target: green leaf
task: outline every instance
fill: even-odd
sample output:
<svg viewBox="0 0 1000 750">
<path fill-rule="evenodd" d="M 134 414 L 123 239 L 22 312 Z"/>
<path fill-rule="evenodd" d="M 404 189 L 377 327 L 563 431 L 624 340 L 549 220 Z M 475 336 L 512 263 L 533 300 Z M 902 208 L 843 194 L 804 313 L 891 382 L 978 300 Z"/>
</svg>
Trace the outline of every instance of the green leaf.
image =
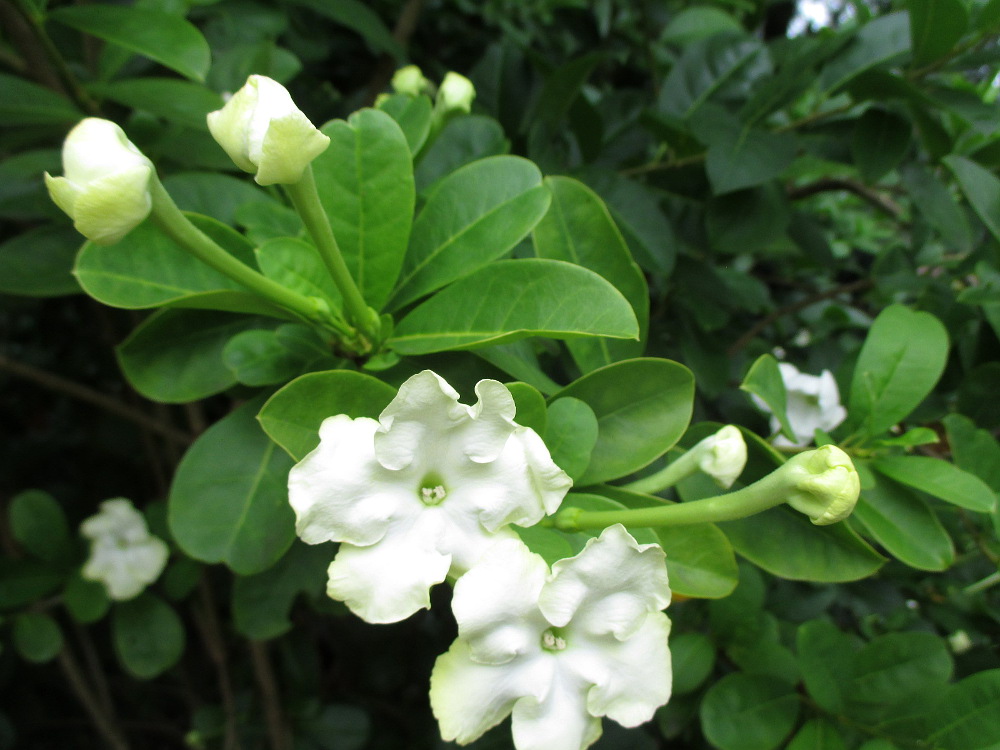
<svg viewBox="0 0 1000 750">
<path fill-rule="evenodd" d="M 822 90 L 835 90 L 861 73 L 874 67 L 889 63 L 909 52 L 910 48 L 909 25 L 909 15 L 905 12 L 895 12 L 877 18 L 866 23 L 857 30 L 852 39 L 838 54 L 828 61 L 822 70 L 819 80 Z"/>
<path fill-rule="evenodd" d="M 811 620 L 800 625 L 796 634 L 796 647 L 799 667 L 809 696 L 824 710 L 832 714 L 843 714 L 849 695 L 850 684 L 854 677 L 853 655 L 859 648 L 858 638 L 842 631 L 827 620 Z"/>
<path fill-rule="evenodd" d="M 63 639 L 61 631 L 55 620 L 50 615 L 34 612 L 20 613 L 13 619 L 12 636 L 13 644 L 15 649 L 21 657 L 30 662 L 39 664 L 49 662 L 57 656 L 63 647 Z"/>
<path fill-rule="evenodd" d="M 969 14 L 965 4 L 959 0 L 910 0 L 907 6 L 909 10 L 911 44 L 913 51 L 913 63 L 917 68 L 934 62 L 948 54 L 965 33 L 969 19 Z"/>
<path fill-rule="evenodd" d="M 902 632 L 881 635 L 864 646 L 855 656 L 853 662 L 854 677 L 848 687 L 847 698 L 851 704 L 899 704 L 921 691 L 933 686 L 942 690 L 950 678 L 953 670 L 952 658 L 943 639 L 931 633 L 923 632 Z"/>
<path fill-rule="evenodd" d="M 330 145 L 312 164 L 318 190 L 346 263 L 368 304 L 378 310 L 383 306 L 399 275 L 410 234 L 415 198 L 410 147 L 403 132 L 392 117 L 380 110 L 364 109 L 351 115 L 347 121 L 336 120 L 326 124 L 321 130 L 332 139 Z"/>
<path fill-rule="evenodd" d="M 670 578 L 671 588 L 675 593 L 690 597 L 717 599 L 728 596 L 738 584 L 738 572 L 733 548 L 724 532 L 715 524 L 698 524 L 684 527 L 664 527 L 655 529 L 661 545 L 667 553 L 667 567 Z"/>
<path fill-rule="evenodd" d="M 949 349 L 948 335 L 940 321 L 931 313 L 914 311 L 900 305 L 891 305 L 882 311 L 872 325 L 855 366 L 848 405 L 848 428 L 862 429 L 866 435 L 875 436 L 886 431 L 910 414 L 931 391 L 943 372 Z"/>
<path fill-rule="evenodd" d="M 100 97 L 109 99 L 130 108 L 145 111 L 168 120 L 201 130 L 207 130 L 207 114 L 223 107 L 224 101 L 220 95 L 201 84 L 170 78 L 143 77 L 135 79 L 93 83 L 88 87 L 90 91 Z"/>
<path fill-rule="evenodd" d="M 777 418 L 781 426 L 781 434 L 792 441 L 798 440 L 787 417 L 787 393 L 777 360 L 771 354 L 763 354 L 755 361 L 748 371 L 741 384 L 740 389 L 757 397 L 766 404 L 771 413 Z"/>
<path fill-rule="evenodd" d="M 75 230 L 50 224 L 20 233 L 0 244 L 0 293 L 38 297 L 51 297 L 78 293 L 81 287 L 72 275 L 73 262 L 82 238 Z"/>
<path fill-rule="evenodd" d="M 584 474 L 590 462 L 592 453 L 597 441 L 599 427 L 597 418 L 592 409 L 584 402 L 574 398 L 566 397 L 554 400 L 548 407 L 548 425 L 544 433 L 545 440 L 554 462 L 575 480 Z"/>
<path fill-rule="evenodd" d="M 997 501 L 996 493 L 979 478 L 946 461 L 925 456 L 886 456 L 875 459 L 873 468 L 892 479 L 955 505 L 977 512 L 988 513 L 996 509 Z"/>
<path fill-rule="evenodd" d="M 598 418 L 598 439 L 586 471 L 576 484 L 584 486 L 623 477 L 644 467 L 671 448 L 685 432 L 691 417 L 694 391 L 694 380 L 689 370 L 678 363 L 663 359 L 643 358 L 616 363 L 591 372 L 559 391 L 551 400 L 567 397 L 577 398 L 588 404 Z"/>
<path fill-rule="evenodd" d="M 182 210 L 211 217 L 221 223 L 229 225 L 234 223 L 238 208 L 246 211 L 251 204 L 263 204 L 262 210 L 273 211 L 275 206 L 283 206 L 268 196 L 266 192 L 251 181 L 224 174 L 195 172 L 188 172 L 171 175 L 163 179 L 164 186 Z M 301 229 L 301 222 L 295 214 L 296 229 Z"/>
<path fill-rule="evenodd" d="M 297 5 L 308 8 L 358 33 L 375 52 L 384 52 L 401 62 L 406 59 L 406 53 L 377 13 L 360 0 L 339 0 L 335 3 L 331 3 L 326 0 L 291 0 Z"/>
<path fill-rule="evenodd" d="M 11 535 L 25 550 L 43 561 L 56 563 L 65 562 L 72 558 L 74 551 L 74 541 L 71 537 L 68 522 L 61 506 L 50 494 L 39 490 L 27 490 L 16 495 L 11 501 L 8 509 Z"/>
<path fill-rule="evenodd" d="M 105 586 L 100 582 L 83 578 L 78 570 L 70 578 L 63 592 L 63 602 L 73 619 L 82 624 L 94 623 L 103 618 L 110 608 L 110 603 Z"/>
<path fill-rule="evenodd" d="M 995 750 L 1000 744 L 1000 723 L 996 719 L 1000 711 L 1000 669 L 984 670 L 965 678 L 951 687 L 943 696 L 936 709 L 930 717 L 931 726 L 935 728 L 929 739 L 937 747 L 953 750 Z"/>
<path fill-rule="evenodd" d="M 720 750 L 771 750 L 778 747 L 792 731 L 799 714 L 799 700 L 792 685 L 773 677 L 733 672 L 717 682 L 704 695 L 700 710 L 701 725 L 707 739 Z"/>
<path fill-rule="evenodd" d="M 551 194 L 542 184 L 542 175 L 532 162 L 514 156 L 496 156 L 476 161 L 457 170 L 438 183 L 415 221 L 401 276 L 388 308 L 395 310 L 503 256 L 531 231 L 548 209 Z"/>
<path fill-rule="evenodd" d="M 65 572 L 49 564 L 30 559 L 14 560 L 0 556 L 0 611 L 20 608 L 37 600 L 57 590 L 64 582 L 66 577 Z"/>
<path fill-rule="evenodd" d="M 567 177 L 549 177 L 544 180 L 553 197 L 546 214 L 534 229 L 533 237 L 536 254 L 540 257 L 570 262 L 595 272 L 615 286 L 629 302 L 638 322 L 640 339 L 644 339 L 648 331 L 649 293 L 644 276 L 633 260 L 625 242 L 602 200 L 584 184 Z M 643 342 L 597 340 L 570 341 L 567 345 L 574 359 L 584 373 L 617 361 L 642 355 Z"/>
<path fill-rule="evenodd" d="M 262 386 L 286 382 L 305 372 L 315 363 L 321 363 L 329 367 L 335 366 L 337 361 L 333 356 L 322 351 L 323 342 L 313 329 L 295 324 L 289 324 L 274 330 L 249 330 L 236 334 L 225 346 L 222 353 L 223 363 L 231 370 L 238 382 L 251 386 Z"/>
<path fill-rule="evenodd" d="M 158 312 L 146 319 L 116 350 L 121 370 L 138 392 L 153 400 L 168 403 L 182 403 L 196 400 L 221 392 L 236 384 L 237 380 L 221 358 L 228 340 L 240 332 L 261 326 L 261 320 L 217 312 L 177 309 L 165 309 Z"/>
<path fill-rule="evenodd" d="M 377 103 L 377 108 L 385 112 L 396 121 L 405 136 L 411 152 L 415 156 L 422 148 L 430 132 L 433 106 L 429 97 L 425 96 L 413 96 L 405 94 L 392 94 Z"/>
<path fill-rule="evenodd" d="M 341 306 L 341 295 L 333 279 L 315 247 L 306 241 L 291 237 L 281 237 L 265 241 L 255 251 L 257 262 L 264 275 L 274 281 L 307 297 L 315 297 L 327 301 L 333 310 L 339 310 Z"/>
<path fill-rule="evenodd" d="M 556 561 L 573 556 L 576 552 L 565 533 L 553 529 L 537 525 L 532 527 L 524 528 L 515 526 L 511 527 L 531 551 L 543 557 L 550 566 Z"/>
<path fill-rule="evenodd" d="M 692 43 L 717 34 L 742 31 L 742 27 L 734 15 L 719 8 L 708 6 L 687 7 L 675 14 L 662 32 L 660 38 L 664 43 L 680 45 L 685 48 Z"/>
<path fill-rule="evenodd" d="M 509 151 L 509 144 L 499 123 L 491 118 L 479 115 L 452 117 L 421 156 L 415 172 L 415 178 L 418 192 L 423 194 L 440 179 L 466 165 L 488 157 L 504 155 Z"/>
<path fill-rule="evenodd" d="M 853 160 L 866 181 L 873 184 L 898 165 L 906 154 L 911 144 L 913 125 L 909 120 L 894 113 L 877 107 L 868 109 L 856 122 L 851 143 Z"/>
<path fill-rule="evenodd" d="M 875 486 L 864 488 L 853 515 L 880 545 L 891 554 L 909 566 L 922 570 L 938 571 L 946 569 L 954 562 L 955 552 L 951 539 L 937 517 L 924 500 L 896 483 L 876 475 Z"/>
<path fill-rule="evenodd" d="M 303 375 L 273 394 L 263 406 L 257 418 L 264 431 L 297 462 L 319 445 L 319 427 L 325 418 L 345 413 L 352 418 L 365 417 L 376 418 L 396 395 L 396 389 L 371 376 L 349 370 L 334 370 Z"/>
<path fill-rule="evenodd" d="M 515 420 L 517 424 L 533 429 L 540 437 L 544 437 L 546 433 L 547 416 L 545 398 L 536 388 L 527 383 L 521 382 L 505 383 L 512 396 L 516 407 Z"/>
<path fill-rule="evenodd" d="M 602 52 L 591 52 L 559 66 L 546 74 L 542 85 L 525 116 L 525 123 L 533 125 L 540 122 L 553 127 L 562 121 L 570 109 L 593 70 L 607 56 Z"/>
<path fill-rule="evenodd" d="M 706 226 L 712 248 L 727 254 L 745 253 L 764 249 L 783 240 L 785 231 L 792 219 L 786 194 L 772 182 L 764 185 L 714 197 L 708 203 L 706 214 Z"/>
<path fill-rule="evenodd" d="M 63 96 L 21 77 L 0 73 L 0 120 L 6 127 L 73 124 L 82 119 L 85 115 Z"/>
<path fill-rule="evenodd" d="M 974 162 L 957 155 L 946 156 L 942 161 L 954 173 L 967 200 L 994 238 L 1000 240 L 1000 180 L 991 172 Z"/>
<path fill-rule="evenodd" d="M 147 592 L 133 600 L 116 604 L 113 610 L 111 619 L 113 644 L 119 661 L 127 672 L 138 679 L 151 679 L 161 674 L 175 664 L 184 652 L 185 634 L 183 623 L 173 608 L 157 597 Z"/>
<path fill-rule="evenodd" d="M 292 626 L 289 613 L 297 596 L 302 593 L 315 597 L 324 594 L 326 571 L 335 552 L 335 546 L 327 544 L 312 546 L 296 542 L 281 559 L 271 568 L 255 575 L 236 577 L 232 594 L 232 609 L 234 625 L 241 634 L 253 640 L 265 640 L 277 637 L 289 631 Z"/>
<path fill-rule="evenodd" d="M 190 79 L 203 82 L 211 63 L 211 55 L 208 43 L 197 28 L 182 18 L 162 11 L 127 6 L 98 4 L 60 7 L 48 13 L 49 19 L 112 43 L 156 61 Z"/>
<path fill-rule="evenodd" d="M 970 418 L 958 414 L 950 414 L 943 419 L 947 434 L 948 443 L 951 448 L 954 462 L 958 467 L 979 477 L 995 492 L 1000 492 L 1000 444 L 988 431 L 977 428 Z"/>
<path fill-rule="evenodd" d="M 533 386 L 546 395 L 550 395 L 559 390 L 561 386 L 551 379 L 541 368 L 533 340 L 529 338 L 506 344 L 486 347 L 474 350 L 474 354 L 506 373 Z"/>
<path fill-rule="evenodd" d="M 673 693 L 678 695 L 692 692 L 702 685 L 711 673 L 715 663 L 715 648 L 712 642 L 706 635 L 699 633 L 684 633 L 670 638 L 670 648 L 672 660 L 673 682 Z"/>
<path fill-rule="evenodd" d="M 287 501 L 287 474 L 293 463 L 268 437 L 254 419 L 262 402 L 258 396 L 212 426 L 192 444 L 178 466 L 169 495 L 169 522 L 172 535 L 183 550 L 195 559 L 211 563 L 223 562 L 240 575 L 250 575 L 267 569 L 283 555 L 294 539 L 294 515 Z"/>
<path fill-rule="evenodd" d="M 503 343 L 530 336 L 543 336 L 560 339 L 587 336 L 602 336 L 625 339 L 638 337 L 638 327 L 631 307 L 620 292 L 596 273 L 568 263 L 542 259 L 520 259 L 494 263 L 455 282 L 416 308 L 400 321 L 388 343 L 398 354 L 413 355 Z"/>
<path fill-rule="evenodd" d="M 847 750 L 847 745 L 836 725 L 824 719 L 812 719 L 804 724 L 795 735 L 786 747 L 786 750 Z"/>
</svg>

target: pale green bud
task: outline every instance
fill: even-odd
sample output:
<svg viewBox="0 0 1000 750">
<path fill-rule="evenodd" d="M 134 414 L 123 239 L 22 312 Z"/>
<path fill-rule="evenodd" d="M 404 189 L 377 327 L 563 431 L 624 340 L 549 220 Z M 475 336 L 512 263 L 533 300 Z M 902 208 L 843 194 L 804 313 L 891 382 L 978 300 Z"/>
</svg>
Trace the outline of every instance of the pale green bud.
<svg viewBox="0 0 1000 750">
<path fill-rule="evenodd" d="M 860 478 L 849 456 L 835 445 L 825 445 L 818 449 L 797 455 L 789 460 L 781 469 L 792 473 L 793 486 L 786 500 L 792 507 L 809 516 L 815 525 L 827 525 L 843 520 L 853 511 L 860 493 Z"/>
<path fill-rule="evenodd" d="M 391 82 L 392 87 L 395 92 L 415 96 L 422 94 L 433 92 L 433 84 L 423 76 L 421 69 L 415 65 L 409 65 L 397 70 L 393 76 Z"/>
<path fill-rule="evenodd" d="M 53 177 L 46 172 L 45 182 L 52 200 L 73 219 L 75 229 L 95 243 L 104 245 L 116 243 L 149 215 L 152 203 L 148 185 L 154 170 L 152 163 L 132 144 L 119 126 L 107 120 L 96 118 L 86 118 L 73 128 L 65 140 L 62 153 L 64 177 Z"/>
<path fill-rule="evenodd" d="M 222 109 L 208 114 L 207 119 L 211 134 L 240 169 L 255 175 L 255 181 L 261 185 L 298 183 L 310 163 L 329 146 L 330 138 L 318 130 L 296 106 L 287 90 L 280 84 L 265 76 L 251 75 L 244 87 L 234 94 Z"/>
<path fill-rule="evenodd" d="M 729 425 L 722 428 L 716 433 L 702 440 L 691 451 L 697 452 L 698 467 L 702 472 L 711 476 L 719 487 L 729 489 L 742 472 L 747 460 L 747 448 L 741 432 L 736 426 Z"/>
<path fill-rule="evenodd" d="M 447 112 L 454 111 L 471 112 L 472 103 L 476 95 L 475 88 L 469 79 L 455 72 L 448 72 L 442 82 L 437 93 L 436 107 Z"/>
</svg>

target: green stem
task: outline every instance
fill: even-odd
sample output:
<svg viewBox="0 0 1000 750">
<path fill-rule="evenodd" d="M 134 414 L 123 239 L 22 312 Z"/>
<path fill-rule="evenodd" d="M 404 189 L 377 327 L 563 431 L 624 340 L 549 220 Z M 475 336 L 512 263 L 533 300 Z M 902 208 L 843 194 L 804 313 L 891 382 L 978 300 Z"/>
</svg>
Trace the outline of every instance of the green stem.
<svg viewBox="0 0 1000 750">
<path fill-rule="evenodd" d="M 983 591 L 1000 584 L 1000 570 L 983 579 L 968 586 L 962 590 L 964 594 L 971 595 Z"/>
<path fill-rule="evenodd" d="M 683 454 L 658 472 L 635 481 L 624 485 L 624 489 L 640 493 L 653 494 L 674 486 L 680 481 L 698 471 L 699 467 L 697 450 L 689 450 Z"/>
<path fill-rule="evenodd" d="M 284 185 L 288 195 L 314 242 L 322 259 L 342 296 L 348 320 L 355 327 L 373 344 L 379 340 L 378 318 L 369 308 L 348 269 L 333 232 L 327 215 L 320 201 L 312 169 L 309 164 L 298 183 Z"/>
<path fill-rule="evenodd" d="M 149 183 L 153 202 L 151 216 L 155 223 L 177 243 L 200 260 L 258 295 L 308 322 L 326 327 L 331 323 L 321 312 L 316 302 L 277 283 L 244 264 L 227 252 L 191 223 L 176 205 L 155 174 Z"/>
</svg>

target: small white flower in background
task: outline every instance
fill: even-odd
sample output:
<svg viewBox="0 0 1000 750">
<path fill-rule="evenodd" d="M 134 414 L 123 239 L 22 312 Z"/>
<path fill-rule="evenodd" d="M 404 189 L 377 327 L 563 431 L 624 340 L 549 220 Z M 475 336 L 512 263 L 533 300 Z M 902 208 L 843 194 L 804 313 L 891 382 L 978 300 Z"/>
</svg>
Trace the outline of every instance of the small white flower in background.
<svg viewBox="0 0 1000 750">
<path fill-rule="evenodd" d="M 255 175 L 255 181 L 261 185 L 299 183 L 307 166 L 329 146 L 329 137 L 320 132 L 296 106 L 286 88 L 266 76 L 251 75 L 245 85 L 228 100 L 223 108 L 208 114 L 207 119 L 210 133 L 240 169 Z"/>
<path fill-rule="evenodd" d="M 320 428 L 320 445 L 292 469 L 289 476 L 289 500 L 297 516 L 296 531 L 305 543 L 342 542 L 329 571 L 327 593 L 370 623 L 396 622 L 429 605 L 429 587 L 465 572 L 494 541 L 517 537 L 508 524 L 529 526 L 557 510 L 572 481 L 552 460 L 547 448 L 534 430 L 516 424 L 514 400 L 506 387 L 494 380 L 481 380 L 475 388 L 479 401 L 472 407 L 458 403 L 458 394 L 439 376 L 427 369 L 407 380 L 377 420 L 339 415 L 325 419 Z"/>
<path fill-rule="evenodd" d="M 730 488 L 744 469 L 747 459 L 747 451 L 746 444 L 739 429 L 732 425 L 727 425 L 714 434 L 702 440 L 690 450 L 698 452 L 698 466 L 702 472 L 712 477 L 718 486 L 724 489 Z"/>
<path fill-rule="evenodd" d="M 91 541 L 90 555 L 82 570 L 83 578 L 104 583 L 110 599 L 123 600 L 134 598 L 159 577 L 167 562 L 169 551 L 165 542 L 150 534 L 144 517 L 127 499 L 119 498 L 101 502 L 100 512 L 83 521 L 80 532 Z"/>
<path fill-rule="evenodd" d="M 816 430 L 830 431 L 842 423 L 848 414 L 841 404 L 838 386 L 831 372 L 826 369 L 818 376 L 801 373 L 793 364 L 782 362 L 779 366 L 787 396 L 786 412 L 791 428 L 797 438 L 793 443 L 779 433 L 772 441 L 776 447 L 804 447 L 812 444 Z M 770 423 L 772 432 L 780 431 L 780 422 L 772 415 Z M 767 406 L 755 397 L 756 404 L 767 410 Z"/>
<path fill-rule="evenodd" d="M 408 65 L 396 71 L 391 80 L 391 86 L 395 92 L 415 96 L 432 93 L 434 88 L 433 84 L 429 80 L 425 78 L 420 68 L 415 65 Z"/>
<path fill-rule="evenodd" d="M 75 126 L 66 137 L 62 151 L 64 176 L 54 178 L 46 172 L 45 182 L 52 200 L 73 219 L 75 228 L 91 241 L 103 245 L 116 243 L 149 215 L 152 204 L 149 188 L 149 182 L 154 170 L 152 163 L 132 144 L 119 126 L 111 121 L 88 117 Z"/>
<path fill-rule="evenodd" d="M 601 737 L 601 717 L 606 716 L 629 728 L 650 720 L 657 708 L 669 700 L 673 683 L 668 643 L 670 621 L 661 610 L 669 604 L 670 592 L 663 551 L 657 544 L 639 545 L 621 525 L 613 525 L 589 542 L 577 556 L 555 562 L 550 573 L 545 561 L 516 539 L 497 544 L 456 584 L 452 604 L 460 633 L 449 651 L 438 658 L 431 677 L 430 700 L 444 739 L 468 744 L 510 715 L 516 750 L 583 750 Z"/>
<path fill-rule="evenodd" d="M 469 79 L 456 72 L 447 72 L 438 90 L 435 104 L 438 109 L 446 112 L 457 111 L 469 113 L 476 94 L 474 86 Z"/>
</svg>

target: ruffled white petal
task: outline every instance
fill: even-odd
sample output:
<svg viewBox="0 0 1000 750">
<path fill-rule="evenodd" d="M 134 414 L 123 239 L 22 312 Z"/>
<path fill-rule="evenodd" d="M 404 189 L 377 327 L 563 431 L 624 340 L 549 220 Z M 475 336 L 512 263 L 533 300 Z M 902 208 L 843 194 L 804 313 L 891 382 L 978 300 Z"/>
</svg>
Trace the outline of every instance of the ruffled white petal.
<svg viewBox="0 0 1000 750">
<path fill-rule="evenodd" d="M 602 731 L 600 719 L 588 713 L 584 706 L 586 685 L 582 683 L 574 672 L 564 668 L 559 658 L 546 696 L 540 700 L 533 697 L 525 698 L 514 704 L 512 715 L 512 733 L 516 750 L 582 750 L 595 742 L 601 735 Z"/>
<path fill-rule="evenodd" d="M 655 544 L 639 545 L 620 523 L 606 528 L 598 538 L 589 540 L 583 550 L 575 557 L 557 561 L 553 566 L 553 578 L 542 590 L 539 600 L 539 607 L 549 621 L 558 626 L 564 626 L 572 620 L 574 629 L 582 630 L 592 635 L 612 634 L 619 639 L 628 638 L 641 626 L 647 612 L 659 611 L 669 604 L 670 592 L 662 548 Z"/>
<path fill-rule="evenodd" d="M 316 544 L 328 541 L 347 542 L 356 545 L 367 546 L 379 541 L 392 523 L 409 518 L 420 511 L 418 479 L 405 472 L 389 472 L 376 461 L 373 450 L 373 437 L 379 427 L 376 421 L 364 418 L 352 419 L 345 414 L 325 419 L 320 428 L 321 444 L 291 470 L 289 476 L 289 501 L 296 514 L 296 532 L 306 543 Z"/>
<path fill-rule="evenodd" d="M 548 577 L 548 567 L 540 556 L 533 553 L 517 538 L 498 542 L 487 552 L 471 570 L 456 582 L 452 602 L 452 608 L 459 626 L 460 638 L 469 644 L 470 653 L 477 662 L 488 664 L 504 664 L 521 655 L 539 651 L 542 633 L 549 627 L 537 607 L 538 596 Z"/>
<path fill-rule="evenodd" d="M 85 520 L 81 525 L 81 533 L 91 541 L 90 554 L 81 571 L 84 578 L 103 583 L 111 600 L 125 600 L 133 598 L 160 576 L 169 558 L 169 549 L 165 542 L 149 533 L 145 518 L 127 499 L 118 498 L 102 502 L 99 513 Z"/>
<path fill-rule="evenodd" d="M 790 441 L 779 434 L 774 440 L 775 445 L 786 447 L 803 447 L 811 444 L 816 430 L 829 431 L 840 425 L 846 417 L 846 410 L 840 403 L 839 391 L 835 380 L 829 370 L 824 370 L 818 377 L 802 373 L 791 363 L 780 363 L 779 367 L 787 395 L 786 414 L 792 430 L 796 437 L 796 441 Z M 771 429 L 776 432 L 781 428 L 776 418 L 771 419 Z"/>
<path fill-rule="evenodd" d="M 327 592 L 330 597 L 342 601 L 358 616 L 370 623 L 388 623 L 401 621 L 416 612 L 430 607 L 429 589 L 433 586 L 444 581 L 451 565 L 451 556 L 440 551 L 438 542 L 441 531 L 441 518 L 437 513 L 417 515 L 411 525 L 397 525 L 380 543 L 366 547 L 343 544 L 329 568 Z"/>
<path fill-rule="evenodd" d="M 553 679 L 554 660 L 543 656 L 520 660 L 516 664 L 502 666 L 482 665 L 473 660 L 468 646 L 463 640 L 456 640 L 448 652 L 438 657 L 432 672 L 430 684 L 430 703 L 444 740 L 468 744 L 502 721 L 514 709 L 517 702 L 527 697 L 535 702 L 545 698 Z"/>
</svg>

